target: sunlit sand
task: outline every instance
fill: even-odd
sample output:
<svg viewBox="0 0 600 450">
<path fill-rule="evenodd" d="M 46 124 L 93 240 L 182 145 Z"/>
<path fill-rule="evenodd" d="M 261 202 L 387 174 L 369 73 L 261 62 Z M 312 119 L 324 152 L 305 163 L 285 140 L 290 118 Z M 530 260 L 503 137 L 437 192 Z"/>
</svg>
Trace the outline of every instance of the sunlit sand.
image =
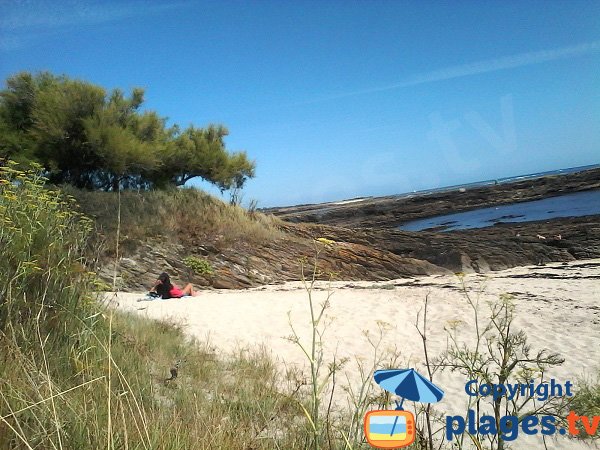
<svg viewBox="0 0 600 450">
<path fill-rule="evenodd" d="M 401 279 L 388 282 L 333 282 L 331 286 L 325 338 L 325 362 L 348 357 L 344 377 L 337 378 L 356 386 L 360 379 L 356 365 L 358 360 L 367 366 L 373 362 L 373 348 L 369 341 L 377 341 L 380 329 L 384 332 L 379 351 L 399 349 L 401 364 L 417 368 L 425 374 L 422 342 L 415 326 L 417 316 L 422 310 L 425 297 L 429 295 L 427 326 L 429 353 L 436 356 L 447 347 L 447 327 L 458 324 L 459 339 L 472 344 L 474 336 L 473 315 L 460 288 L 460 280 L 454 276 L 432 276 L 415 279 Z M 564 364 L 549 370 L 544 378 L 577 383 L 577 377 L 597 374 L 600 367 L 600 283 L 597 277 L 599 260 L 517 268 L 485 274 L 468 274 L 464 279 L 474 298 L 479 294 L 483 321 L 488 310 L 485 302 L 496 300 L 503 293 L 513 294 L 515 307 L 515 327 L 526 332 L 533 351 L 544 348 L 562 355 L 565 359 Z M 120 309 L 157 319 L 169 318 L 184 324 L 188 333 L 201 340 L 208 340 L 220 355 L 241 348 L 257 348 L 262 344 L 281 365 L 305 366 L 307 361 L 299 347 L 285 338 L 291 335 L 290 321 L 303 342 L 309 344 L 310 322 L 307 294 L 300 281 L 245 290 L 203 290 L 200 296 L 178 299 L 143 301 L 144 293 L 120 293 L 109 296 Z M 445 413 L 463 414 L 467 398 L 464 391 L 465 377 L 457 373 L 441 372 L 433 379 L 445 392 L 445 397 L 437 407 Z M 312 295 L 318 305 L 328 297 L 328 283 L 318 281 Z M 542 440 L 528 440 L 532 449 Z M 577 443 L 569 443 L 569 448 L 579 448 Z M 343 397 L 336 400 L 344 403 Z"/>
</svg>

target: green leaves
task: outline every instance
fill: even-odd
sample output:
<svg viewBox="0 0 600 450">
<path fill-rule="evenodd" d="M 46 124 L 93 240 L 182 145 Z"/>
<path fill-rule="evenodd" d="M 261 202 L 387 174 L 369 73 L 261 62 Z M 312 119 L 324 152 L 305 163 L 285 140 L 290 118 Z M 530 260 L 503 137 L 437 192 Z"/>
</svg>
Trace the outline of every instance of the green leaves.
<svg viewBox="0 0 600 450">
<path fill-rule="evenodd" d="M 189 127 L 182 132 L 177 125 L 167 128 L 166 120 L 153 111 L 140 111 L 144 98 L 144 89 L 134 88 L 128 98 L 119 88 L 107 93 L 105 89 L 87 82 L 47 73 L 32 74 L 24 72 L 8 78 L 5 91 L 0 92 L 0 157 L 8 157 L 25 162 L 37 162 L 44 168 L 51 182 L 72 184 L 81 188 L 111 190 L 126 187 L 147 189 L 154 187 L 164 188 L 170 185 L 181 185 L 195 177 L 200 177 L 218 186 L 221 190 L 241 189 L 248 178 L 254 177 L 255 163 L 249 160 L 245 152 L 229 152 L 223 142 L 229 131 L 221 125 L 210 125 L 205 128 Z"/>
<path fill-rule="evenodd" d="M 228 152 L 225 147 L 224 138 L 229 133 L 225 127 L 218 125 L 210 125 L 206 128 L 197 128 L 192 125 L 179 134 L 176 130 L 174 139 L 168 143 L 160 174 L 156 174 L 158 179 L 167 177 L 172 184 L 181 185 L 195 177 L 200 177 L 216 185 L 222 190 L 241 188 L 247 179 L 254 176 L 255 162 L 248 160 L 245 152 Z"/>
<path fill-rule="evenodd" d="M 0 165 L 0 250 L 3 257 L 0 263 L 0 334 L 6 332 L 7 324 L 25 326 L 27 320 L 35 317 L 38 312 L 45 319 L 69 314 L 81 309 L 81 290 L 87 287 L 88 275 L 80 255 L 91 229 L 90 220 L 73 211 L 73 202 L 55 190 L 45 189 L 45 179 L 38 174 L 39 168 L 23 170 L 13 161 L 3 161 Z M 62 322 L 70 319 L 63 317 Z"/>
<path fill-rule="evenodd" d="M 209 275 L 213 273 L 213 268 L 209 261 L 203 258 L 199 258 L 194 256 L 189 256 L 183 259 L 183 263 L 189 268 L 197 275 Z"/>
</svg>

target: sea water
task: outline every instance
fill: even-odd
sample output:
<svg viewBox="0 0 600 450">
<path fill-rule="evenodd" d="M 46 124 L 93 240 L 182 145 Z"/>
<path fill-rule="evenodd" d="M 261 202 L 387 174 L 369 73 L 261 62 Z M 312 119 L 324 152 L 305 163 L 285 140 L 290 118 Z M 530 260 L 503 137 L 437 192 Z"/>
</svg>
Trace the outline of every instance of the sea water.
<svg viewBox="0 0 600 450">
<path fill-rule="evenodd" d="M 600 190 L 592 190 L 551 197 L 540 200 L 530 201 L 483 208 L 462 212 L 416 220 L 403 224 L 398 228 L 408 231 L 420 231 L 434 228 L 438 231 L 448 231 L 488 227 L 500 223 L 526 222 L 568 217 L 577 217 L 600 214 Z"/>
</svg>

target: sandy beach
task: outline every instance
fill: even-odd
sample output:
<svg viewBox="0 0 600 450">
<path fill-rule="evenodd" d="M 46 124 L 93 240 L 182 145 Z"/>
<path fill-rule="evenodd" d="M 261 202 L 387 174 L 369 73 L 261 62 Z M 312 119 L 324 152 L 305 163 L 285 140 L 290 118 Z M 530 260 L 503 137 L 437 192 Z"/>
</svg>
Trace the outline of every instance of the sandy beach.
<svg viewBox="0 0 600 450">
<path fill-rule="evenodd" d="M 366 334 L 377 341 L 379 330 L 383 328 L 380 350 L 399 351 L 401 365 L 414 367 L 425 374 L 422 343 L 414 324 L 428 294 L 429 298 L 427 331 L 430 356 L 445 351 L 448 335 L 446 330 L 455 323 L 459 340 L 472 344 L 474 338 L 473 315 L 462 291 L 459 277 L 443 275 L 383 282 L 332 282 L 330 290 L 325 282 L 317 282 L 312 296 L 317 305 L 329 297 L 330 305 L 327 311 L 328 328 L 325 332 L 325 362 L 331 362 L 335 353 L 338 358 L 351 358 L 345 368 L 348 383 L 356 385 L 360 379 L 356 365 L 359 360 L 368 367 L 373 363 L 373 349 Z M 572 381 L 576 389 L 577 378 L 597 375 L 600 364 L 600 259 L 515 268 L 505 271 L 465 275 L 464 281 L 473 298 L 480 298 L 482 321 L 488 317 L 486 302 L 498 299 L 501 294 L 512 294 L 515 307 L 515 327 L 526 332 L 533 351 L 544 348 L 563 355 L 565 363 L 548 371 L 544 378 L 554 378 L 561 382 Z M 162 319 L 169 318 L 185 325 L 187 332 L 202 341 L 208 340 L 217 353 L 222 355 L 240 348 L 254 348 L 263 344 L 281 364 L 305 366 L 306 360 L 300 349 L 284 337 L 291 335 L 290 320 L 303 342 L 309 343 L 310 321 L 307 293 L 300 281 L 245 290 L 205 290 L 197 297 L 164 300 L 144 301 L 145 293 L 121 293 L 108 295 L 119 309 L 130 311 L 149 318 Z M 434 381 L 445 390 L 445 397 L 438 407 L 447 414 L 464 412 L 467 397 L 464 391 L 465 377 L 456 373 L 437 373 Z M 550 448 L 585 448 L 582 444 L 562 439 Z M 527 442 L 527 448 L 543 448 L 541 438 L 516 441 L 518 447 Z"/>
</svg>

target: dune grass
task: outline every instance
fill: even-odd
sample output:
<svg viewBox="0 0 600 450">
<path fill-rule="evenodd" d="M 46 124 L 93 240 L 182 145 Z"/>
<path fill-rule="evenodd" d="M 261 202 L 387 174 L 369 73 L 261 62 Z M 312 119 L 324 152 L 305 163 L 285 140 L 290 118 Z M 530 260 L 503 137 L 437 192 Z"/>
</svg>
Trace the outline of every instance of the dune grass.
<svg viewBox="0 0 600 450">
<path fill-rule="evenodd" d="M 94 327 L 82 327 L 79 339 L 87 339 L 88 348 L 79 349 L 51 346 L 41 341 L 37 352 L 24 352 L 11 341 L 2 340 L 1 346 L 8 350 L 2 358 L 1 370 L 0 445 L 1 449 L 52 448 L 64 449 L 87 448 L 146 448 L 151 449 L 228 448 L 232 449 L 303 448 L 302 413 L 293 397 L 282 394 L 279 371 L 263 353 L 242 351 L 229 358 L 220 357 L 198 343 L 186 339 L 178 328 L 169 323 L 151 321 L 128 315 L 100 316 Z M 176 369 L 176 378 L 169 372 Z"/>
<path fill-rule="evenodd" d="M 138 244 L 152 238 L 160 238 L 170 242 L 181 243 L 185 245 L 195 245 L 199 243 L 210 243 L 225 249 L 239 242 L 254 244 L 269 242 L 283 236 L 278 227 L 280 219 L 254 211 L 248 211 L 239 206 L 230 205 L 197 189 L 179 189 L 144 191 L 140 192 L 126 191 L 121 193 L 121 243 L 125 252 L 135 249 Z M 62 190 L 76 198 L 82 212 L 94 220 L 99 233 L 97 237 L 103 241 L 108 255 L 115 247 L 116 223 L 114 219 L 119 200 L 115 192 L 84 191 L 65 186 Z"/>
</svg>

